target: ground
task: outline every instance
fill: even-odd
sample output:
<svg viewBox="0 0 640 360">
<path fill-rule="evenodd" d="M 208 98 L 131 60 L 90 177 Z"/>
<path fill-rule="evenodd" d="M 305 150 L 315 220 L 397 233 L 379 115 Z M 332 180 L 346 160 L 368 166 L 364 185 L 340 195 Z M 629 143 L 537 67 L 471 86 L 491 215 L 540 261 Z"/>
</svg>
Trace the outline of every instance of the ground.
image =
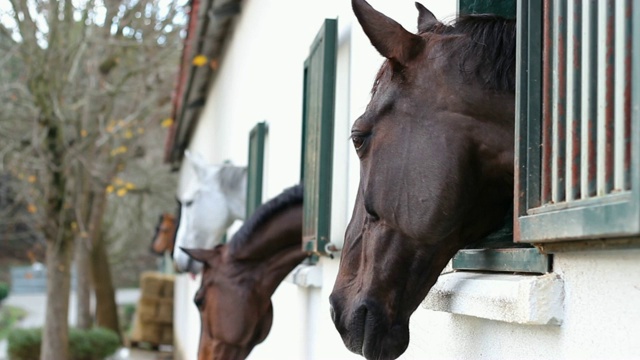
<svg viewBox="0 0 640 360">
<path fill-rule="evenodd" d="M 45 294 L 10 294 L 3 304 L 15 306 L 22 308 L 27 311 L 27 316 L 20 322 L 19 326 L 25 328 L 42 326 L 44 322 L 45 312 L 46 298 Z M 140 349 L 135 349 L 123 348 L 108 360 L 169 360 L 173 359 L 170 347 L 165 348 L 163 347 L 158 351 L 151 351 Z M 139 289 L 121 289 L 117 291 L 116 297 L 118 305 L 131 304 L 136 304 L 140 295 Z M 6 340 L 0 340 L 0 360 L 7 360 L 7 344 Z M 71 299 L 69 319 L 71 324 L 75 323 L 75 297 L 73 293 Z"/>
</svg>

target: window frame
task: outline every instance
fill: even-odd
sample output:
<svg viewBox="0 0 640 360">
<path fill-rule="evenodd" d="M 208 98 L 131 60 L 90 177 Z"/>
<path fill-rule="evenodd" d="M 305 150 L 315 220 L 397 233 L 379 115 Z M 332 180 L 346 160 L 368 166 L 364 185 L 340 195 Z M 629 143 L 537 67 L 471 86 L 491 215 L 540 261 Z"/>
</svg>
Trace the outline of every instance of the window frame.
<svg viewBox="0 0 640 360">
<path fill-rule="evenodd" d="M 325 19 L 317 35 L 311 44 L 308 58 L 304 61 L 303 72 L 302 147 L 301 179 L 304 184 L 303 223 L 302 249 L 312 254 L 310 263 L 315 263 L 319 256 L 328 256 L 325 247 L 330 241 L 333 152 L 333 142 L 335 115 L 335 97 L 337 54 L 337 19 Z"/>
<path fill-rule="evenodd" d="M 245 219 L 248 219 L 258 207 L 262 204 L 263 198 L 264 161 L 266 139 L 268 132 L 268 124 L 264 121 L 258 123 L 250 130 L 249 137 L 248 157 L 247 168 L 247 184 L 245 210 Z"/>
<path fill-rule="evenodd" d="M 568 200 L 554 204 L 542 205 L 542 168 L 544 164 L 543 132 L 548 126 L 544 128 L 542 111 L 544 77 L 542 56 L 547 53 L 541 40 L 532 38 L 535 33 L 543 34 L 543 2 L 535 0 L 520 0 L 518 8 L 518 30 L 523 37 L 519 38 L 517 78 L 519 91 L 516 102 L 516 187 L 514 237 L 514 242 L 539 244 L 569 241 L 599 239 L 612 239 L 640 235 L 640 147 L 640 63 L 640 46 L 637 41 L 632 41 L 631 58 L 631 80 L 630 139 L 631 143 L 630 176 L 630 190 L 615 194 L 596 195 L 588 199 Z M 637 7 L 632 7 L 630 39 L 640 39 L 640 12 Z M 598 61 L 594 64 L 595 68 L 603 65 Z M 555 11 L 567 11 L 565 6 Z M 582 114 L 580 118 L 583 122 L 586 116 Z M 597 128 L 596 135 L 602 130 Z M 547 11 L 553 11 L 550 6 Z"/>
</svg>

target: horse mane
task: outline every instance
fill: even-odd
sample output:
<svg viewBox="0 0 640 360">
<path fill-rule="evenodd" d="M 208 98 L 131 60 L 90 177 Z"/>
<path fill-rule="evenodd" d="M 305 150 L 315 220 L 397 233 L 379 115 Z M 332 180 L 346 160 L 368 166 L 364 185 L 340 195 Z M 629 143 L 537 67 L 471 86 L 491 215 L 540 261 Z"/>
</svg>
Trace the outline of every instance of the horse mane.
<svg viewBox="0 0 640 360">
<path fill-rule="evenodd" d="M 251 234 L 259 227 L 275 215 L 293 205 L 300 204 L 303 202 L 303 184 L 299 184 L 286 189 L 280 194 L 258 207 L 255 211 L 244 223 L 233 236 L 228 243 L 230 253 L 233 255 L 249 242 L 251 238 Z"/>
<path fill-rule="evenodd" d="M 221 189 L 225 192 L 236 190 L 242 185 L 242 180 L 247 172 L 247 168 L 225 164 L 221 168 L 217 175 L 220 182 Z"/>
<path fill-rule="evenodd" d="M 457 49 L 460 53 L 459 69 L 465 75 L 475 75 L 487 89 L 493 90 L 515 92 L 516 28 L 516 21 L 492 14 L 473 14 L 471 15 L 463 15 L 454 20 L 450 25 L 438 24 L 427 30 L 438 34 L 464 34 L 470 39 L 466 42 L 458 42 Z"/>
</svg>

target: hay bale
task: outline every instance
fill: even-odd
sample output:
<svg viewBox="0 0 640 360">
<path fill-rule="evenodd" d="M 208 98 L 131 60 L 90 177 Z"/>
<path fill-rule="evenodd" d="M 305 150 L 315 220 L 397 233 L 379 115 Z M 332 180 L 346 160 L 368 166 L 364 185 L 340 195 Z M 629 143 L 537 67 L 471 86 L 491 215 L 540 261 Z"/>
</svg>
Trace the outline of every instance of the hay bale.
<svg viewBox="0 0 640 360">
<path fill-rule="evenodd" d="M 173 327 L 170 325 L 164 325 L 162 328 L 161 343 L 163 344 L 167 344 L 172 345 L 173 343 Z"/>
<path fill-rule="evenodd" d="M 138 304 L 138 313 L 142 321 L 147 322 L 155 322 L 158 312 L 158 305 L 160 298 L 154 297 L 140 297 Z"/>
<path fill-rule="evenodd" d="M 134 324 L 131 335 L 131 341 L 136 342 L 147 342 L 156 345 L 173 343 L 173 302 L 174 276 L 157 272 L 144 272 L 141 276 L 140 283 L 141 293 L 135 315 Z"/>
<path fill-rule="evenodd" d="M 164 298 L 162 299 L 158 299 L 156 313 L 156 321 L 163 323 L 167 323 L 172 324 L 173 322 L 173 298 Z"/>
<path fill-rule="evenodd" d="M 172 275 L 166 275 L 165 279 L 164 279 L 162 295 L 163 298 L 169 298 L 173 299 L 174 293 L 174 276 Z"/>
<path fill-rule="evenodd" d="M 164 274 L 157 272 L 146 272 L 142 273 L 140 282 L 141 294 L 142 297 L 161 297 L 163 292 Z"/>
<path fill-rule="evenodd" d="M 153 323 L 143 323 L 141 329 L 141 341 L 146 342 L 152 343 L 157 345 L 162 343 L 162 334 L 163 334 L 161 325 Z"/>
</svg>

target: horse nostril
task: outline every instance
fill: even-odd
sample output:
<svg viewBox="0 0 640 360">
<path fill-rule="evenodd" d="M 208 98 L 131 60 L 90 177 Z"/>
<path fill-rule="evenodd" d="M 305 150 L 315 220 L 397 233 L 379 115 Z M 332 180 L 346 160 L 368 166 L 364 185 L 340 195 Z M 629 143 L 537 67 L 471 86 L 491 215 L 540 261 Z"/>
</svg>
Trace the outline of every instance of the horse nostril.
<svg viewBox="0 0 640 360">
<path fill-rule="evenodd" d="M 374 222 L 379 221 L 380 218 L 379 217 L 377 213 L 373 211 L 369 212 L 367 212 L 369 219 Z"/>
<path fill-rule="evenodd" d="M 367 203 L 365 203 L 365 210 L 367 214 L 368 219 L 372 221 L 378 221 L 380 218 L 376 211 Z"/>
<path fill-rule="evenodd" d="M 330 310 L 329 308 L 331 318 L 333 322 L 337 325 L 340 320 L 341 309 L 338 298 L 335 294 L 331 294 L 329 298 L 329 300 Z"/>
</svg>

